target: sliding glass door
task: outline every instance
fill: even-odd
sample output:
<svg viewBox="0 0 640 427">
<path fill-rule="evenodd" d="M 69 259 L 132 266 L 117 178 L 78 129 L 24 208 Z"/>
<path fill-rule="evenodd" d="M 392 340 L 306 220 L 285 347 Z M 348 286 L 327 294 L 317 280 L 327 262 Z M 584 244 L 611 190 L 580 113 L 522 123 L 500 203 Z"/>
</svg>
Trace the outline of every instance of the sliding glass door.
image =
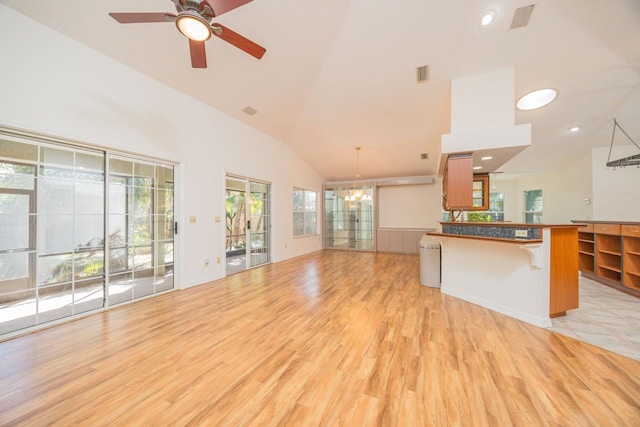
<svg viewBox="0 0 640 427">
<path fill-rule="evenodd" d="M 34 145 L 25 145 L 10 141 L 0 140 L 0 307 L 0 334 L 35 325 L 37 312 L 35 287 L 36 253 L 36 203 L 36 177 L 38 153 L 38 147 Z"/>
<path fill-rule="evenodd" d="M 231 274 L 245 270 L 249 268 L 270 262 L 270 185 L 266 183 L 228 176 L 226 180 L 226 196 L 225 200 L 226 218 L 226 260 L 227 274 Z"/>
<path fill-rule="evenodd" d="M 109 156 L 109 303 L 113 304 L 138 298 L 173 288 L 174 219 L 173 214 L 173 167 L 134 160 L 117 156 Z"/>
<path fill-rule="evenodd" d="M 116 156 L 97 150 L 0 136 L 0 335 L 93 310 L 173 288 L 173 167 Z"/>
</svg>

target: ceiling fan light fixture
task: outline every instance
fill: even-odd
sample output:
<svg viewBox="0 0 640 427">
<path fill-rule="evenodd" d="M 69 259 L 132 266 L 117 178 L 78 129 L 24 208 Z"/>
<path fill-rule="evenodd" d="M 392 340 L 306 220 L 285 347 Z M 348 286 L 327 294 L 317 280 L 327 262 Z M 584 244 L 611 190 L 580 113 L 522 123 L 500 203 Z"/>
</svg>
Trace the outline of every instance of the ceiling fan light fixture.
<svg viewBox="0 0 640 427">
<path fill-rule="evenodd" d="M 176 20 L 176 25 L 179 31 L 186 37 L 195 41 L 206 41 L 211 37 L 212 31 L 209 23 L 204 18 L 194 11 L 187 10 L 179 14 Z"/>
</svg>

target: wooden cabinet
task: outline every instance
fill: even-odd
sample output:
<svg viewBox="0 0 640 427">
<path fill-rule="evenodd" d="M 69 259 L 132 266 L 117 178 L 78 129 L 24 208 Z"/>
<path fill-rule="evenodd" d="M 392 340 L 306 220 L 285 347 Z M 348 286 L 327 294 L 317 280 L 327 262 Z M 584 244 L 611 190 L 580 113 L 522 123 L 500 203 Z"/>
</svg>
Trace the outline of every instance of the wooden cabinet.
<svg viewBox="0 0 640 427">
<path fill-rule="evenodd" d="M 579 268 L 583 275 L 630 294 L 640 297 L 640 223 L 620 223 L 604 222 L 600 223 L 593 221 L 578 229 L 578 246 Z"/>
<path fill-rule="evenodd" d="M 575 255 L 579 245 L 578 242 L 576 228 L 571 228 L 559 227 L 557 228 L 551 228 L 550 253 L 550 304 L 549 309 L 550 317 L 556 317 L 565 315 L 567 310 L 578 308 L 579 302 L 578 277 L 579 263 L 579 257 Z"/>
<path fill-rule="evenodd" d="M 471 154 L 461 154 L 459 155 L 450 155 L 444 170 L 443 181 L 443 208 L 446 210 L 479 210 L 483 211 L 489 209 L 489 174 L 473 175 L 473 159 Z"/>
<path fill-rule="evenodd" d="M 471 207 L 473 203 L 473 159 L 470 154 L 465 155 L 449 156 L 445 169 L 443 179 L 443 207 L 447 210 L 462 210 Z"/>
</svg>

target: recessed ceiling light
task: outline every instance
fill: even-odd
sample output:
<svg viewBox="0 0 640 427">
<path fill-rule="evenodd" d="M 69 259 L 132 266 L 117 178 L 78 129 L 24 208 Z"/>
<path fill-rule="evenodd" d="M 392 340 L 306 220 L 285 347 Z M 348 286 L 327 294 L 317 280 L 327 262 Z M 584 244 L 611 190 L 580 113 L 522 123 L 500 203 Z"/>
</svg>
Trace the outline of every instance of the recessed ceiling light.
<svg viewBox="0 0 640 427">
<path fill-rule="evenodd" d="M 493 156 L 485 156 L 480 158 L 482 159 L 480 160 L 489 160 L 493 159 Z"/>
<path fill-rule="evenodd" d="M 517 108 L 521 110 L 533 110 L 547 105 L 555 99 L 557 95 L 557 90 L 549 88 L 541 89 L 529 93 L 520 98 L 517 102 Z"/>
<path fill-rule="evenodd" d="M 493 10 L 489 10 L 484 13 L 481 19 L 481 25 L 483 26 L 487 26 L 493 22 L 496 16 L 496 12 Z"/>
<path fill-rule="evenodd" d="M 580 127 L 578 126 L 573 126 L 568 129 L 570 133 L 571 132 L 576 132 L 580 130 Z"/>
<path fill-rule="evenodd" d="M 473 170 L 478 170 L 482 169 L 482 166 L 475 166 L 474 165 Z"/>
</svg>

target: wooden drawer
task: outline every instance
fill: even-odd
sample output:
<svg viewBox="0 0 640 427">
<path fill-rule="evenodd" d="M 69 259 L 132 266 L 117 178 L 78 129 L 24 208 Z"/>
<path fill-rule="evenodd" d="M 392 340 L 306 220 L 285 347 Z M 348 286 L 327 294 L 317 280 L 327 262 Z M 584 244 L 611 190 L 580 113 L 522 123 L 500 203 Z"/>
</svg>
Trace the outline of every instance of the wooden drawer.
<svg viewBox="0 0 640 427">
<path fill-rule="evenodd" d="M 632 225 L 622 225 L 621 228 L 621 234 L 625 236 L 640 237 L 640 226 Z"/>
<path fill-rule="evenodd" d="M 594 230 L 594 224 L 590 223 L 580 227 L 578 229 L 579 232 L 593 232 Z"/>
<path fill-rule="evenodd" d="M 621 233 L 621 225 L 619 224 L 596 224 L 595 223 L 594 228 L 595 233 L 602 234 L 616 235 L 620 235 Z"/>
</svg>

